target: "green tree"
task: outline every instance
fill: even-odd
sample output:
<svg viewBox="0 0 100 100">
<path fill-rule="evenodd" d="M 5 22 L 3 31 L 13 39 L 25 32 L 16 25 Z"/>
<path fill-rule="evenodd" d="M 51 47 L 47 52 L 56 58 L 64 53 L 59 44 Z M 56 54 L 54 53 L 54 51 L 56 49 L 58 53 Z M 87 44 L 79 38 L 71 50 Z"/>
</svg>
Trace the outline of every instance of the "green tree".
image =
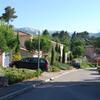
<svg viewBox="0 0 100 100">
<path fill-rule="evenodd" d="M 8 48 L 6 44 L 6 40 L 5 40 L 3 35 L 0 31 L 0 51 L 2 52 L 7 51 Z"/>
<path fill-rule="evenodd" d="M 17 16 L 13 14 L 17 13 L 15 12 L 15 8 L 11 8 L 11 6 L 7 6 L 5 9 L 5 11 L 0 18 L 1 19 L 2 19 L 9 24 L 10 21 L 14 21 L 12 20 L 18 17 Z"/>
<path fill-rule="evenodd" d="M 52 40 L 56 42 L 59 42 L 60 44 L 59 33 L 58 31 L 57 31 L 53 33 L 52 36 Z"/>
<path fill-rule="evenodd" d="M 77 33 L 77 37 L 79 37 L 83 42 L 84 40 L 85 44 L 89 44 L 89 33 L 86 31 L 82 32 Z"/>
<path fill-rule="evenodd" d="M 15 53 L 19 52 L 20 48 L 20 44 L 19 35 L 17 32 L 16 42 Z"/>
<path fill-rule="evenodd" d="M 71 37 L 71 38 L 70 42 L 71 40 L 70 45 L 70 49 L 73 53 L 74 48 L 75 44 L 74 46 L 74 41 L 76 40 L 77 36 L 76 37 L 76 32 L 74 32 Z"/>
<path fill-rule="evenodd" d="M 78 57 L 83 55 L 85 50 L 85 41 L 81 38 L 79 36 L 78 37 L 76 32 L 75 31 L 72 35 L 71 40 L 70 51 L 71 49 L 72 54 L 74 57 Z"/>
<path fill-rule="evenodd" d="M 40 50 L 44 52 L 49 52 L 51 47 L 51 42 L 49 38 L 45 38 L 45 36 L 40 36 Z M 30 51 L 37 50 L 38 50 L 39 41 L 38 37 L 34 37 L 32 41 L 31 40 L 27 40 L 25 41 L 25 45 L 26 49 Z"/>
<path fill-rule="evenodd" d="M 0 48 L 2 52 L 9 51 L 10 50 L 14 50 L 16 45 L 16 37 L 14 36 L 14 32 L 12 27 L 11 27 L 5 23 L 1 21 L 0 24 Z"/>
<path fill-rule="evenodd" d="M 49 64 L 53 65 L 55 61 L 55 51 L 54 47 L 52 47 L 51 54 L 51 63 Z"/>
<path fill-rule="evenodd" d="M 30 52 L 34 50 L 34 47 L 32 45 L 32 41 L 30 40 L 26 40 L 24 44 L 27 50 L 31 51 Z"/>
<path fill-rule="evenodd" d="M 55 46 L 55 51 L 58 52 L 59 50 L 59 46 L 57 42 Z"/>
<path fill-rule="evenodd" d="M 51 47 L 51 42 L 49 38 L 44 38 L 46 37 L 42 36 L 40 38 L 40 50 L 45 52 L 49 52 L 49 51 Z M 38 38 L 36 37 L 37 38 L 33 38 L 32 45 L 36 51 L 36 48 L 38 51 Z"/>
<path fill-rule="evenodd" d="M 47 29 L 45 29 L 42 34 L 44 36 L 49 36 L 50 34 Z"/>
<path fill-rule="evenodd" d="M 79 57 L 83 55 L 85 50 L 85 45 L 84 41 L 80 40 L 78 37 L 73 43 L 73 49 L 72 53 L 74 56 L 75 57 Z"/>
<path fill-rule="evenodd" d="M 96 37 L 98 38 L 95 38 L 93 43 L 95 47 L 100 48 L 100 37 Z"/>
<path fill-rule="evenodd" d="M 69 47 L 70 41 L 70 37 L 68 32 L 66 31 L 62 31 L 58 32 L 58 31 L 52 34 L 52 36 L 53 40 L 57 42 L 61 43 Z"/>
<path fill-rule="evenodd" d="M 58 49 L 59 57 L 59 62 L 61 62 L 61 50 L 60 45 Z"/>
<path fill-rule="evenodd" d="M 65 63 L 65 45 L 63 49 L 62 59 L 62 63 Z"/>
</svg>

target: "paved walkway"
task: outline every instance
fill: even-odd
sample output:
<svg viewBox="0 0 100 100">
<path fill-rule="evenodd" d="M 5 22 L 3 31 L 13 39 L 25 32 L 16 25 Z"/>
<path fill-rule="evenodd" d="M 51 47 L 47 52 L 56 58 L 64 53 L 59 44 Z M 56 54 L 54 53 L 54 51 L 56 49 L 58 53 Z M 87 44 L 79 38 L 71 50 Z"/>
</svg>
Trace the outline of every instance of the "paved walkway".
<svg viewBox="0 0 100 100">
<path fill-rule="evenodd" d="M 0 88 L 0 100 L 6 100 L 14 96 L 18 95 L 31 89 L 38 85 L 40 85 L 44 83 L 45 82 L 47 82 L 54 79 L 66 74 L 77 70 L 74 69 L 72 70 L 64 70 L 66 71 L 62 70 L 59 72 L 45 72 L 37 79 L 33 79 L 29 80 L 19 83 L 6 87 L 4 87 Z"/>
</svg>

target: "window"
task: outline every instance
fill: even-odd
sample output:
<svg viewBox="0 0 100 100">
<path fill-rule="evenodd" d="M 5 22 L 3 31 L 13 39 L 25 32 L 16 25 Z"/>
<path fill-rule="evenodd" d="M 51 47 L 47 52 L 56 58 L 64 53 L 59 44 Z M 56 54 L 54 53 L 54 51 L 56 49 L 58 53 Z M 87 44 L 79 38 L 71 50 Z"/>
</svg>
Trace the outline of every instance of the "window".
<svg viewBox="0 0 100 100">
<path fill-rule="evenodd" d="M 40 63 L 45 63 L 45 60 L 44 59 L 40 59 Z"/>
</svg>

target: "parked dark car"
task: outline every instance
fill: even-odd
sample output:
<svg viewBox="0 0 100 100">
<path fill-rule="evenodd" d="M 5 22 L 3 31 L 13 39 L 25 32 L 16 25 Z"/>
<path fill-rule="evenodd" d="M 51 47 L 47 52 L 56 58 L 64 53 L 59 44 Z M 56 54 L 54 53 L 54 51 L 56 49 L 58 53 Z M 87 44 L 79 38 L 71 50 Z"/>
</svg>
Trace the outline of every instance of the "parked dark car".
<svg viewBox="0 0 100 100">
<path fill-rule="evenodd" d="M 32 58 L 26 58 L 16 61 L 12 61 L 9 65 L 10 67 L 14 67 L 15 66 L 17 68 L 22 68 L 33 69 L 37 69 L 38 67 L 38 59 L 36 56 L 35 58 L 31 57 Z M 43 58 L 39 58 L 39 68 L 44 71 L 47 71 L 48 69 L 48 65 L 49 67 L 48 62 L 47 60 Z"/>
<path fill-rule="evenodd" d="M 80 62 L 75 60 L 72 60 L 71 65 L 74 67 L 79 69 L 80 67 Z"/>
</svg>

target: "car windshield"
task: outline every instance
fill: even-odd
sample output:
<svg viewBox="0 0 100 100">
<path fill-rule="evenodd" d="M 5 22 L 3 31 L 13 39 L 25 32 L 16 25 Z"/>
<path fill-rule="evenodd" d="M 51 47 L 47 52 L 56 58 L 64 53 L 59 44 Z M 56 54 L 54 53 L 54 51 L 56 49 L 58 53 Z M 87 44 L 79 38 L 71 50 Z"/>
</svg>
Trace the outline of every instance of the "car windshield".
<svg viewBox="0 0 100 100">
<path fill-rule="evenodd" d="M 30 58 L 30 62 L 38 63 L 36 62 L 38 62 L 38 58 Z"/>
</svg>

